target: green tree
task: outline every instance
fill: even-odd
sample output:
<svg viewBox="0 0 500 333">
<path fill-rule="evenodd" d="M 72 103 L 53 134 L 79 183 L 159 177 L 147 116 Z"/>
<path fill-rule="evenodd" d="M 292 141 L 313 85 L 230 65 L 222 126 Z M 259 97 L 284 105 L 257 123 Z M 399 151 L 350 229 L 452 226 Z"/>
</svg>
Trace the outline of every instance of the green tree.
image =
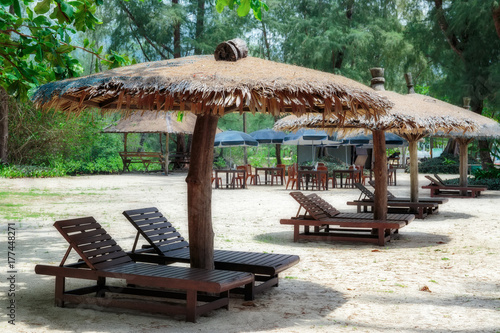
<svg viewBox="0 0 500 333">
<path fill-rule="evenodd" d="M 7 164 L 8 117 L 8 95 L 24 101 L 27 97 L 30 89 L 49 81 L 70 77 L 78 76 L 82 71 L 82 65 L 70 54 L 77 48 L 82 49 L 99 57 L 100 50 L 95 48 L 87 40 L 83 41 L 83 46 L 72 44 L 76 32 L 84 32 L 95 27 L 100 22 L 94 14 L 98 5 L 102 5 L 102 0 L 81 0 L 77 1 L 49 0 L 36 1 L 32 0 L 0 0 L 0 7 L 0 83 L 0 147 L 0 162 Z M 109 67 L 116 67 L 124 58 L 113 54 L 106 58 L 102 58 Z"/>
<path fill-rule="evenodd" d="M 413 19 L 410 25 L 409 34 L 422 53 L 432 61 L 431 66 L 442 73 L 441 78 L 438 82 L 433 82 L 430 92 L 457 105 L 462 105 L 462 97 L 471 96 L 471 110 L 480 114 L 488 113 L 488 108 L 498 107 L 500 103 L 500 65 L 498 61 L 500 57 L 500 36 L 497 29 L 499 26 L 498 15 L 500 8 L 497 1 L 462 1 L 426 0 L 422 5 L 427 4 L 428 14 L 423 20 Z M 488 168 L 493 166 L 490 155 L 490 144 L 485 140 L 478 141 L 483 168 Z"/>
</svg>

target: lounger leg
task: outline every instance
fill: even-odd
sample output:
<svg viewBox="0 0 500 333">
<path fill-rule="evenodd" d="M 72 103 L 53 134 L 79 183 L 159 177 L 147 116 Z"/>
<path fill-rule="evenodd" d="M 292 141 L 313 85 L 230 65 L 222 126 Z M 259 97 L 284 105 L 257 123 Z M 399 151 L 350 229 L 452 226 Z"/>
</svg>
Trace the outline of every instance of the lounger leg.
<svg viewBox="0 0 500 333">
<path fill-rule="evenodd" d="M 379 228 L 378 230 L 377 228 L 378 234 L 378 245 L 380 246 L 384 246 L 385 244 L 385 229 L 383 228 Z"/>
<path fill-rule="evenodd" d="M 98 277 L 96 285 L 97 285 L 96 297 L 105 297 L 105 286 L 106 278 L 104 277 Z"/>
<path fill-rule="evenodd" d="M 255 283 L 253 280 L 252 283 L 246 284 L 245 287 L 244 298 L 246 301 L 250 301 L 255 299 Z M 229 309 L 229 305 L 228 305 L 224 308 Z M 229 296 L 230 295 L 226 296 L 229 297 Z"/>
<path fill-rule="evenodd" d="M 187 292 L 186 299 L 186 321 L 192 322 L 196 322 L 197 301 L 197 291 L 192 290 L 188 290 Z"/>
<path fill-rule="evenodd" d="M 300 226 L 298 225 L 294 225 L 294 242 L 297 242 L 299 238 L 300 228 L 299 230 Z"/>
<path fill-rule="evenodd" d="M 56 276 L 55 287 L 55 305 L 58 307 L 64 307 L 63 295 L 65 290 L 65 277 L 60 276 Z"/>
</svg>

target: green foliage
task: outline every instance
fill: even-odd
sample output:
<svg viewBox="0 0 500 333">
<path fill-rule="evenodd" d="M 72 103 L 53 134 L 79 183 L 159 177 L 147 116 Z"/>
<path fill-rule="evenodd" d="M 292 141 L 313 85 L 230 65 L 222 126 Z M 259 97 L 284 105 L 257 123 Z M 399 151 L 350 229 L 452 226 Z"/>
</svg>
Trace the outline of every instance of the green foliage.
<svg viewBox="0 0 500 333">
<path fill-rule="evenodd" d="M 459 174 L 459 157 L 454 155 L 446 154 L 441 154 L 441 156 L 436 158 L 423 159 L 418 167 L 420 173 L 435 174 Z"/>
<path fill-rule="evenodd" d="M 499 180 L 500 180 L 500 169 L 494 168 L 490 168 L 486 170 L 478 169 L 472 172 L 476 180 L 494 179 Z"/>
<path fill-rule="evenodd" d="M 489 169 L 490 170 L 478 170 L 473 172 L 474 178 L 468 176 L 468 185 L 477 185 L 486 186 L 490 190 L 500 190 L 500 169 L 492 169 L 494 170 Z M 446 184 L 452 184 L 459 185 L 459 177 L 454 179 L 450 179 L 446 180 Z"/>
<path fill-rule="evenodd" d="M 261 20 L 262 18 L 262 9 L 269 10 L 268 6 L 264 2 L 260 0 L 217 0 L 216 4 L 216 8 L 219 13 L 223 11 L 225 7 L 229 7 L 230 10 L 233 10 L 237 4 L 237 12 L 239 16 L 245 16 L 252 10 L 256 19 Z"/>
<path fill-rule="evenodd" d="M 63 176 L 66 174 L 65 170 L 56 168 L 38 166 L 18 165 L 8 165 L 10 166 L 0 164 L 0 177 L 7 178 L 24 178 L 26 177 L 35 178 L 58 177 Z"/>
<path fill-rule="evenodd" d="M 0 86 L 4 87 L 9 94 L 22 100 L 26 100 L 29 90 L 46 82 L 81 75 L 83 68 L 78 60 L 72 54 L 76 47 L 99 57 L 103 48 L 98 48 L 92 43 L 85 42 L 83 47 L 71 44 L 76 33 L 94 29 L 100 22 L 95 15 L 97 6 L 102 5 L 102 0 L 84 0 L 74 1 L 52 0 L 24 0 L 22 7 L 19 0 L 3 0 L 0 4 L 0 69 Z M 106 65 L 116 66 L 123 61 L 116 54 L 108 58 L 101 58 Z M 9 6 L 13 6 L 14 12 L 9 13 Z"/>
</svg>

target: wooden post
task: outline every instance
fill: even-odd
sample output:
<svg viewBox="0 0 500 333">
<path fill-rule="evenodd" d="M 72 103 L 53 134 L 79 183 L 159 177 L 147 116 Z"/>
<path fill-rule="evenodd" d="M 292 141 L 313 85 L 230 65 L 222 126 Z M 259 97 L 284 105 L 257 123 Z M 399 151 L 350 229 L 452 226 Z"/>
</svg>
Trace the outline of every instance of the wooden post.
<svg viewBox="0 0 500 333">
<path fill-rule="evenodd" d="M 164 161 L 165 165 L 164 167 L 165 173 L 165 175 L 168 175 L 169 159 L 169 133 L 167 132 L 165 133 L 166 139 L 166 144 Z"/>
<path fill-rule="evenodd" d="M 128 133 L 124 133 L 124 152 L 127 152 L 127 139 Z"/>
<path fill-rule="evenodd" d="M 409 144 L 410 164 L 410 202 L 418 202 L 418 194 L 419 190 L 418 186 L 418 147 L 416 138 L 411 140 L 408 140 Z"/>
<path fill-rule="evenodd" d="M 188 208 L 188 222 L 190 251 L 191 267 L 209 269 L 214 269 L 213 253 L 214 249 L 214 235 L 212 225 L 211 202 L 212 196 L 211 179 L 213 160 L 213 147 L 218 121 L 218 116 L 210 114 L 198 115 L 193 134 L 191 153 L 194 158 L 191 161 L 188 173 L 186 180 L 187 184 Z"/>
<path fill-rule="evenodd" d="M 374 213 L 374 220 L 386 220 L 387 216 L 387 191 L 388 171 L 385 140 L 385 133 L 381 130 L 373 130 L 373 154 L 375 159 L 374 162 L 375 186 Z"/>
<path fill-rule="evenodd" d="M 459 183 L 460 187 L 466 187 L 468 184 L 467 174 L 468 168 L 468 149 L 469 139 L 463 138 L 462 138 L 457 139 L 457 140 L 459 144 L 459 163 L 460 161 L 459 170 L 460 175 L 459 179 Z"/>
</svg>

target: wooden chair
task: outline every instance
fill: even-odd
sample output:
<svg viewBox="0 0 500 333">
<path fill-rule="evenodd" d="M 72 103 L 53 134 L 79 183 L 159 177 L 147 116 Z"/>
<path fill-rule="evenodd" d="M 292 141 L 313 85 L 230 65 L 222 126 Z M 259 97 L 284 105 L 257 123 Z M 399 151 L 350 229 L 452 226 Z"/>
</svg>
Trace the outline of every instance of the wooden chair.
<svg viewBox="0 0 500 333">
<path fill-rule="evenodd" d="M 271 184 L 274 184 L 274 180 L 277 183 L 283 179 L 284 179 L 285 171 L 286 166 L 283 164 L 279 164 L 275 167 L 280 168 L 280 170 L 275 172 L 272 176 L 271 179 Z"/>
<path fill-rule="evenodd" d="M 369 176 L 364 174 L 364 167 L 360 165 L 357 167 L 361 170 L 360 171 L 361 184 L 365 185 L 366 183 L 366 179 L 369 179 Z"/>
<path fill-rule="evenodd" d="M 290 183 L 292 183 L 291 185 L 291 189 L 293 189 L 297 182 L 297 172 L 296 165 L 290 165 L 288 168 L 288 177 L 286 187 L 287 190 Z"/>
<path fill-rule="evenodd" d="M 246 168 L 246 173 L 247 171 L 246 180 L 247 184 L 252 184 L 257 185 L 257 180 L 258 180 L 260 184 L 260 177 L 259 175 L 254 173 L 251 165 L 247 163 Z"/>
<path fill-rule="evenodd" d="M 231 182 L 232 184 L 237 185 L 239 184 L 240 187 L 242 187 L 244 182 L 246 181 L 244 176 L 240 173 L 238 173 L 232 178 Z M 236 170 L 247 170 L 247 166 L 245 165 L 240 165 L 242 166 L 237 166 Z"/>
<path fill-rule="evenodd" d="M 156 207 L 124 211 L 123 214 L 127 219 L 137 230 L 137 235 L 130 256 L 137 261 L 163 264 L 172 262 L 190 263 L 189 244 L 163 215 Z M 300 259 L 295 255 L 268 253 L 261 253 L 220 250 L 215 249 L 214 254 L 214 261 L 215 269 L 222 269 L 249 272 L 255 274 L 255 280 L 260 283 L 254 286 L 253 295 L 269 288 L 278 286 L 278 274 L 298 263 Z M 140 234 L 148 244 L 141 249 L 136 249 L 139 236 Z M 239 292 L 245 290 L 238 289 L 231 292 Z"/>
<path fill-rule="evenodd" d="M 247 292 L 244 298 L 253 300 L 252 289 L 254 278 L 252 273 L 220 270 L 209 270 L 167 265 L 155 265 L 147 263 L 137 263 L 132 260 L 93 217 L 80 218 L 55 222 L 54 226 L 68 242 L 69 246 L 59 266 L 35 265 L 35 273 L 55 276 L 55 298 L 57 306 L 64 307 L 65 303 L 75 303 L 79 305 L 86 305 L 129 309 L 166 314 L 185 315 L 187 321 L 195 322 L 197 316 L 215 309 L 229 307 L 229 290 L 244 286 Z M 65 278 L 95 281 L 95 285 L 88 286 L 73 290 L 66 290 Z M 74 264 L 65 265 L 66 260 L 72 249 L 81 257 L 81 261 Z M 123 280 L 122 284 L 116 286 L 106 285 L 106 278 Z M 113 298 L 112 294 L 121 294 Z M 134 295 L 133 299 L 126 295 Z M 173 304 L 172 299 L 178 302 Z"/>
<path fill-rule="evenodd" d="M 346 185 L 350 184 L 352 185 L 354 183 L 357 178 L 354 173 L 350 174 L 346 177 L 345 182 Z M 351 170 L 356 170 L 359 168 L 356 166 L 351 165 L 348 169 Z"/>
<path fill-rule="evenodd" d="M 327 174 L 322 174 L 317 178 L 315 178 L 312 180 L 313 184 L 313 188 L 315 184 L 316 185 L 318 190 L 321 190 L 321 187 L 324 191 L 326 188 L 326 183 L 327 183 L 329 179 Z M 317 170 L 324 170 L 328 171 L 328 169 L 323 163 L 323 166 L 319 166 L 318 165 Z"/>
<path fill-rule="evenodd" d="M 393 165 L 389 164 L 388 167 L 388 185 L 391 185 L 389 186 L 395 185 L 395 175 L 396 169 Z"/>
<path fill-rule="evenodd" d="M 214 171 L 212 171 L 211 182 L 211 184 L 213 184 L 215 179 L 216 181 L 216 187 L 222 187 L 222 181 L 221 177 L 215 177 L 215 175 Z"/>
</svg>

